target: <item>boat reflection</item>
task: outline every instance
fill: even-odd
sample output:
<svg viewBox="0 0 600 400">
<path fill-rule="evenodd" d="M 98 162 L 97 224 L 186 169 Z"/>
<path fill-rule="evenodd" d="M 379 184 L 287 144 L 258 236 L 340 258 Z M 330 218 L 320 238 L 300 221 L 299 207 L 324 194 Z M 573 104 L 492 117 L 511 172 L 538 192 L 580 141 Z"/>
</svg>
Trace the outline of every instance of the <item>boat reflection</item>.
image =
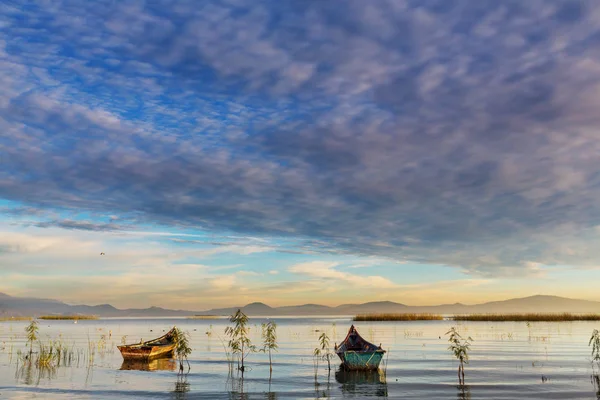
<svg viewBox="0 0 600 400">
<path fill-rule="evenodd" d="M 341 367 L 335 373 L 336 381 L 342 385 L 341 389 L 344 394 L 363 397 L 388 397 L 387 383 L 384 372 L 381 370 L 348 370 Z"/>
<path fill-rule="evenodd" d="M 174 359 L 170 358 L 164 358 L 160 359 L 156 359 L 149 361 L 123 361 L 120 370 L 128 370 L 151 371 L 163 370 L 168 371 L 174 371 L 176 367 L 176 363 Z"/>
</svg>

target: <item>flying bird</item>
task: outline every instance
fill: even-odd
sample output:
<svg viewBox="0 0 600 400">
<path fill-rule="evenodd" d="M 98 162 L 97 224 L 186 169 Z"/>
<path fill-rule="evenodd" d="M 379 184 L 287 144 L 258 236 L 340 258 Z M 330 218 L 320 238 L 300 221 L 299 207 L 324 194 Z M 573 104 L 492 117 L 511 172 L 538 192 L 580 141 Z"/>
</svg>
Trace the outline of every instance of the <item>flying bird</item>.
<svg viewBox="0 0 600 400">
<path fill-rule="evenodd" d="M 101 257 L 102 256 L 106 254 L 103 252 L 100 253 Z"/>
</svg>

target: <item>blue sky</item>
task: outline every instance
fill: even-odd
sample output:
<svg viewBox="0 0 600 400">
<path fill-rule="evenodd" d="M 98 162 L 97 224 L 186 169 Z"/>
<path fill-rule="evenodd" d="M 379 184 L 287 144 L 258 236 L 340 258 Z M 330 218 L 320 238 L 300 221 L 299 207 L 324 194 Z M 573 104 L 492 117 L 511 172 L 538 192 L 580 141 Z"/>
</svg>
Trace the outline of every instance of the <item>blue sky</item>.
<svg viewBox="0 0 600 400">
<path fill-rule="evenodd" d="M 35 295 L 85 303 L 112 303 L 122 307 L 155 304 L 196 309 L 258 300 L 278 305 L 312 302 L 331 304 L 384 299 L 414 304 L 482 301 L 545 293 L 600 300 L 592 284 L 598 276 L 600 221 L 600 143 L 597 126 L 600 86 L 600 7 L 593 1 L 252 1 L 221 0 L 200 2 L 180 1 L 11 2 L 0 6 L 0 290 L 14 295 Z"/>
</svg>

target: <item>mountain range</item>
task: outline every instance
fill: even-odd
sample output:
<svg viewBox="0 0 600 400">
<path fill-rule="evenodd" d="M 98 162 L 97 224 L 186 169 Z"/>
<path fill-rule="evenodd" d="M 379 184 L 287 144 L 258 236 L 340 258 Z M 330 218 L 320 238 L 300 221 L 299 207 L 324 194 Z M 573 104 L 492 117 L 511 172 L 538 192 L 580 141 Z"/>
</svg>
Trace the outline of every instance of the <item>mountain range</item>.
<svg viewBox="0 0 600 400">
<path fill-rule="evenodd" d="M 222 316 L 231 315 L 239 308 L 250 316 L 349 316 L 364 313 L 426 313 L 449 314 L 484 313 L 522 313 L 533 312 L 544 313 L 553 312 L 596 313 L 600 312 L 600 302 L 565 298 L 556 296 L 541 295 L 469 305 L 459 303 L 430 306 L 413 306 L 387 301 L 370 302 L 357 304 L 345 304 L 334 307 L 315 304 L 309 304 L 294 306 L 272 307 L 260 302 L 253 303 L 243 306 L 214 309 L 203 311 L 173 310 L 154 306 L 142 309 L 118 309 L 109 304 L 95 305 L 70 305 L 60 301 L 36 298 L 15 297 L 0 293 L 0 317 L 19 316 L 64 315 L 95 315 L 99 317 L 172 317 L 202 315 L 217 315 Z"/>
</svg>

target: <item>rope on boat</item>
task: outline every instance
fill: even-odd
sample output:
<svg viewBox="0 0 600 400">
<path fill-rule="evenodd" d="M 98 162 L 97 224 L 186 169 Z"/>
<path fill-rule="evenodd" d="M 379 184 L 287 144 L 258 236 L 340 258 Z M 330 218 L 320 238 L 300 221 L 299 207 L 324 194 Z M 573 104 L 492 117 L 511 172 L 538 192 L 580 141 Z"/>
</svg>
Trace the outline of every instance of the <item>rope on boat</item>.
<svg viewBox="0 0 600 400">
<path fill-rule="evenodd" d="M 365 366 L 369 367 L 369 363 L 374 355 L 378 352 L 376 351 L 377 352 L 373 352 L 370 357 L 365 364 Z M 348 353 L 352 353 L 357 354 L 357 352 L 353 350 L 349 350 L 345 352 Z"/>
<path fill-rule="evenodd" d="M 374 355 L 376 354 L 374 353 L 372 353 L 371 357 L 370 357 L 368 361 L 367 359 L 366 366 L 369 366 L 369 363 Z"/>
</svg>

